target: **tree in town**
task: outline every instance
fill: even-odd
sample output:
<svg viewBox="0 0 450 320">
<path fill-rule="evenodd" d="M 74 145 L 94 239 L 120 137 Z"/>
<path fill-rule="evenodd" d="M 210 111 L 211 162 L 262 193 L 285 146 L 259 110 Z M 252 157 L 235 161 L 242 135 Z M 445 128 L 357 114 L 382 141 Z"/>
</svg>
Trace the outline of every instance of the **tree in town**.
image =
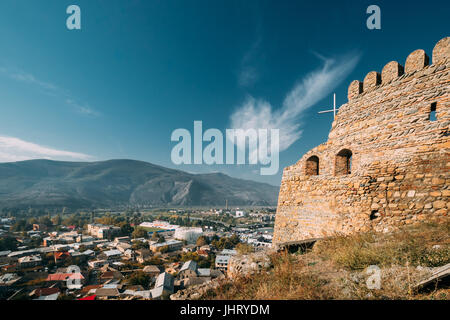
<svg viewBox="0 0 450 320">
<path fill-rule="evenodd" d="M 200 246 L 200 247 L 205 245 L 208 244 L 207 240 L 205 236 L 201 236 L 197 239 L 196 244 L 196 246 Z"/>
<path fill-rule="evenodd" d="M 148 233 L 144 228 L 140 227 L 136 227 L 132 233 L 132 237 L 135 238 L 148 238 Z"/>
</svg>

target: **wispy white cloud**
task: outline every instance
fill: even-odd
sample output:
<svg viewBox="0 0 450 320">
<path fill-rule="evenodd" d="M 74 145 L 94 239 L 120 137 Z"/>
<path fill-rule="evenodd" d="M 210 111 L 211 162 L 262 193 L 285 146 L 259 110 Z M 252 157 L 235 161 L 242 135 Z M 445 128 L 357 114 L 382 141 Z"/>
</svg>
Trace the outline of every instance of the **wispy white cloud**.
<svg viewBox="0 0 450 320">
<path fill-rule="evenodd" d="M 63 99 L 66 104 L 78 113 L 84 115 L 93 117 L 97 117 L 101 115 L 101 113 L 88 106 L 87 104 L 81 104 L 75 101 L 75 100 L 69 92 L 69 91 L 62 88 L 53 83 L 46 81 L 42 80 L 38 78 L 32 74 L 19 70 L 14 70 L 3 67 L 0 67 L 0 72 L 4 74 L 8 77 L 16 81 L 23 83 L 29 84 L 37 87 L 43 90 L 47 94 L 53 96 L 58 96 Z"/>
<path fill-rule="evenodd" d="M 323 62 L 322 66 L 308 74 L 295 85 L 285 98 L 282 107 L 276 110 L 268 101 L 248 96 L 244 104 L 233 113 L 230 118 L 231 128 L 240 129 L 280 129 L 279 152 L 285 150 L 302 136 L 301 122 L 302 114 L 309 108 L 314 105 L 327 96 L 345 79 L 358 63 L 360 56 L 358 53 L 352 53 L 336 58 L 325 58 L 317 55 Z"/>
<path fill-rule="evenodd" d="M 238 76 L 238 82 L 239 86 L 244 87 L 250 87 L 254 85 L 258 81 L 260 77 L 260 73 L 256 67 L 258 55 L 259 50 L 262 39 L 261 35 L 259 33 L 258 36 L 249 49 L 245 54 L 242 59 L 240 69 Z"/>
<path fill-rule="evenodd" d="M 49 82 L 41 81 L 31 74 L 23 72 L 14 72 L 9 74 L 10 77 L 15 80 L 22 82 L 24 82 L 36 85 L 45 89 L 55 91 L 53 90 L 58 90 L 57 86 Z"/>
<path fill-rule="evenodd" d="M 74 108 L 78 113 L 88 116 L 97 117 L 101 115 L 101 113 L 91 108 L 87 104 L 83 105 L 78 104 L 77 102 L 71 99 L 66 99 L 66 103 Z"/>
<path fill-rule="evenodd" d="M 18 138 L 5 136 L 0 136 L 0 162 L 7 162 L 20 161 L 34 159 L 64 160 L 73 161 L 82 161 L 93 160 L 92 156 L 82 153 L 59 150 L 52 148 L 25 141 Z"/>
<path fill-rule="evenodd" d="M 250 87 L 254 85 L 257 81 L 259 78 L 259 74 L 256 68 L 252 66 L 244 66 L 240 72 L 238 82 L 240 87 Z"/>
</svg>

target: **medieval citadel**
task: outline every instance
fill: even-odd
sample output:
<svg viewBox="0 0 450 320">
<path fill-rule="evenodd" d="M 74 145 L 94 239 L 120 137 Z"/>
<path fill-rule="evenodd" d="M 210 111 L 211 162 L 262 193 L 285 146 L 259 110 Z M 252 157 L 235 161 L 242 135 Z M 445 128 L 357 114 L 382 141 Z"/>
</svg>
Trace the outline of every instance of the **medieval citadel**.
<svg viewBox="0 0 450 320">
<path fill-rule="evenodd" d="M 408 56 L 404 67 L 394 60 L 386 64 L 381 73 L 370 71 L 362 82 L 355 80 L 348 87 L 348 102 L 340 107 L 332 125 L 327 141 L 309 151 L 295 164 L 284 169 L 278 202 L 273 243 L 277 245 L 294 242 L 321 238 L 338 234 L 347 234 L 372 230 L 386 232 L 402 225 L 422 221 L 442 221 L 448 219 L 450 188 L 450 140 L 450 36 L 438 41 L 433 50 L 431 62 L 424 50 L 416 50 Z"/>
</svg>

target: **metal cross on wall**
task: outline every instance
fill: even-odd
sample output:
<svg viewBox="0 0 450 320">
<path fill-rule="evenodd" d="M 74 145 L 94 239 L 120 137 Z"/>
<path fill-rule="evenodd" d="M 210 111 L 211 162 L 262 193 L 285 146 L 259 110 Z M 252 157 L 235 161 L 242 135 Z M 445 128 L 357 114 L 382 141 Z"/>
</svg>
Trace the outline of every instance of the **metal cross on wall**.
<svg viewBox="0 0 450 320">
<path fill-rule="evenodd" d="M 336 115 L 336 111 L 339 109 L 336 109 L 336 95 L 334 92 L 333 97 L 333 109 L 331 110 L 320 111 L 318 112 L 319 114 L 324 113 L 326 113 L 333 112 L 334 116 L 334 119 Z"/>
</svg>

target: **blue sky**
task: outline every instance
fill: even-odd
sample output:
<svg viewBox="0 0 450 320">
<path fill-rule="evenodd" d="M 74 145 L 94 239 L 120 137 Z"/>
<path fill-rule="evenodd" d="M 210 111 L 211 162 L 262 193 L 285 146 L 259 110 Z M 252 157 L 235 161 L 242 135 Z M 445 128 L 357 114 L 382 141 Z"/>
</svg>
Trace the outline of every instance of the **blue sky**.
<svg viewBox="0 0 450 320">
<path fill-rule="evenodd" d="M 194 172 L 220 171 L 233 176 L 279 185 L 283 167 L 293 164 L 307 151 L 326 140 L 332 121 L 332 114 L 318 115 L 317 112 L 332 105 L 332 93 L 336 92 L 338 105 L 345 103 L 349 83 L 355 79 L 362 80 L 370 70 L 380 71 L 387 62 L 396 60 L 403 64 L 408 54 L 421 47 L 430 55 L 436 42 L 449 34 L 448 1 L 264 1 L 197 1 L 44 0 L 40 1 L 4 0 L 0 3 L 0 37 L 2 41 L 0 53 L 0 162 L 37 158 L 90 161 L 123 158 L 142 160 L 169 167 Z M 169 140 L 174 129 L 183 128 L 193 131 L 193 120 L 203 120 L 203 128 L 217 128 L 221 130 L 252 122 L 281 127 L 281 140 L 285 142 L 281 152 L 279 174 L 272 176 L 260 176 L 256 166 L 242 165 L 188 165 L 176 166 L 171 162 L 170 153 L 175 144 Z M 65 9 L 73 3 L 81 7 L 82 30 L 67 30 Z M 381 9 L 381 30 L 367 30 L 366 25 L 366 7 L 376 3 Z M 292 118 L 282 120 L 283 111 Z M 254 112 L 245 118 L 245 110 Z"/>
</svg>

